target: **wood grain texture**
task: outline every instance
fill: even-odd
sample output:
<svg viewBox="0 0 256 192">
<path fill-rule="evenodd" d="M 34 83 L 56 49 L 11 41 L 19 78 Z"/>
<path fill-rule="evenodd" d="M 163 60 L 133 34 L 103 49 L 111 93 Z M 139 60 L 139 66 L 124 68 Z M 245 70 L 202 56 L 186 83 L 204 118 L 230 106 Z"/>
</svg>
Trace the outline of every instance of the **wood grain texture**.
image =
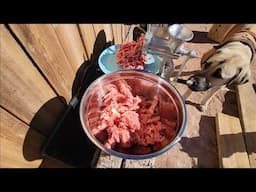
<svg viewBox="0 0 256 192">
<path fill-rule="evenodd" d="M 81 33 L 83 39 L 84 45 L 85 46 L 88 58 L 89 60 L 91 57 L 91 55 L 93 52 L 94 45 L 96 37 L 95 34 L 94 29 L 92 24 L 79 24 L 79 26 Z"/>
<path fill-rule="evenodd" d="M 23 154 L 23 144 L 28 128 L 28 126 L 21 121 L 16 118 L 0 107 L 0 168 L 35 168 L 40 166 L 42 160 L 27 161 L 24 157 Z"/>
<path fill-rule="evenodd" d="M 252 168 L 256 168 L 256 106 L 255 108 L 256 100 L 256 96 L 255 92 L 251 83 L 245 83 L 247 84 L 239 85 L 237 87 L 237 94 L 238 104 L 239 114 L 241 121 L 242 126 L 245 136 L 245 140 L 249 157 L 250 164 Z"/>
<path fill-rule="evenodd" d="M 236 25 L 237 24 L 214 24 L 210 29 L 207 35 L 208 38 L 215 41 L 219 43 L 222 43 L 223 42 L 225 38 L 228 34 Z"/>
<path fill-rule="evenodd" d="M 56 32 L 58 38 L 61 44 L 68 59 L 71 64 L 74 71 L 77 71 L 79 67 L 84 61 L 88 59 L 87 56 L 87 55 L 83 46 L 82 40 L 80 37 L 80 35 L 76 24 L 53 24 L 53 26 Z"/>
<path fill-rule="evenodd" d="M 0 33 L 1 31 L 0 40 L 1 49 L 0 55 L 1 59 L 0 66 L 1 75 L 0 76 L 0 105 L 9 111 L 14 114 L 25 122 L 29 124 L 34 115 L 43 104 L 50 99 L 56 95 L 48 84 L 31 62 L 17 43 L 8 31 L 3 25 L 0 25 Z"/>
<path fill-rule="evenodd" d="M 68 60 L 62 47 L 59 41 L 55 31 L 51 24 L 11 24 L 10 26 L 13 31 L 22 43 L 23 45 L 41 70 L 54 88 L 58 93 L 60 95 L 65 97 L 68 102 L 71 98 L 71 89 L 75 74 L 75 72 Z"/>
<path fill-rule="evenodd" d="M 250 168 L 250 166 L 248 156 L 246 149 L 245 142 L 244 142 L 242 130 L 239 119 L 235 117 L 221 113 L 217 113 L 216 120 L 217 146 L 218 144 L 219 159 L 220 167 L 227 168 Z"/>
<path fill-rule="evenodd" d="M 112 24 L 112 27 L 114 39 L 114 43 L 117 44 L 121 44 L 122 42 L 122 24 Z"/>
</svg>

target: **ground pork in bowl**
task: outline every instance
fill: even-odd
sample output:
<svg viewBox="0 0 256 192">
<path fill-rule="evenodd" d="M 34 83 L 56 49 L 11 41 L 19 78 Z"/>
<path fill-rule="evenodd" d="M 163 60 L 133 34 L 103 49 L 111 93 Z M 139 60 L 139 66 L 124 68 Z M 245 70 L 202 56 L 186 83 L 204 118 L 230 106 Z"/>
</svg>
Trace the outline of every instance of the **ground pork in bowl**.
<svg viewBox="0 0 256 192">
<path fill-rule="evenodd" d="M 172 85 L 160 77 L 151 73 L 144 72 L 133 70 L 125 70 L 103 75 L 92 83 L 85 92 L 80 103 L 80 118 L 84 131 L 89 138 L 97 147 L 111 155 L 126 159 L 143 159 L 155 157 L 165 152 L 174 146 L 181 138 L 185 129 L 187 116 L 186 107 L 182 97 L 177 89 Z"/>
</svg>

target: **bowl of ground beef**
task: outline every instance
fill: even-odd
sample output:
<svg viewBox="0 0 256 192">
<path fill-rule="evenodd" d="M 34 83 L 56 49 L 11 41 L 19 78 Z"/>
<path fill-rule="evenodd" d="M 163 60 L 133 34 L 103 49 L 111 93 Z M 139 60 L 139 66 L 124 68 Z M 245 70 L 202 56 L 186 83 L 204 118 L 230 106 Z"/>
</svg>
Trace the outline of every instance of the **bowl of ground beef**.
<svg viewBox="0 0 256 192">
<path fill-rule="evenodd" d="M 135 70 L 124 70 L 103 75 L 97 79 L 88 87 L 83 96 L 81 101 L 79 110 L 81 123 L 85 133 L 92 142 L 99 148 L 109 154 L 125 159 L 143 159 L 155 157 L 167 151 L 179 142 L 185 130 L 187 121 L 187 113 L 186 106 L 182 97 L 178 90 L 171 84 L 162 78 L 154 74 Z"/>
</svg>

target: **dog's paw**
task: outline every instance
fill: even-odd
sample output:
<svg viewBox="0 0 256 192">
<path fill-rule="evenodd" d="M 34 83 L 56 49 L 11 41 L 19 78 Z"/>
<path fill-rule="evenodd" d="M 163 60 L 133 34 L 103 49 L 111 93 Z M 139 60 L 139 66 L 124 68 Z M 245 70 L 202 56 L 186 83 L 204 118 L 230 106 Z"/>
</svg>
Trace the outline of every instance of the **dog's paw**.
<svg viewBox="0 0 256 192">
<path fill-rule="evenodd" d="M 240 71 L 236 78 L 234 80 L 235 83 L 238 84 L 243 84 L 249 81 L 251 77 L 251 71 L 249 66 L 247 67 L 240 68 Z"/>
</svg>

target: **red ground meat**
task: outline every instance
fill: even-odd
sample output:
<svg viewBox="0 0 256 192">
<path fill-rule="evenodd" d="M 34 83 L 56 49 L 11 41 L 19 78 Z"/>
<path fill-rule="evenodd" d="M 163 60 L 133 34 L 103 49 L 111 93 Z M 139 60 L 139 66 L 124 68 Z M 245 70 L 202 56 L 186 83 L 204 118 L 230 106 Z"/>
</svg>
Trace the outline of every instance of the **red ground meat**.
<svg viewBox="0 0 256 192">
<path fill-rule="evenodd" d="M 126 81 L 120 80 L 103 88 L 105 96 L 103 98 L 103 105 L 100 112 L 92 108 L 89 110 L 88 114 L 93 114 L 91 119 L 89 121 L 93 133 L 97 138 L 103 142 L 106 147 L 114 149 L 117 147 L 126 148 L 136 147 L 136 153 L 145 153 L 145 151 L 150 152 L 158 149 L 169 143 L 168 142 L 175 137 L 176 133 L 175 129 L 176 125 L 176 116 L 174 121 L 161 117 L 159 113 L 159 100 L 158 96 L 155 96 L 151 99 L 146 99 L 145 97 L 132 95 L 131 88 Z M 139 150 L 138 146 L 140 145 L 143 150 Z"/>
<path fill-rule="evenodd" d="M 138 40 L 139 41 L 135 41 L 124 43 L 122 43 L 117 51 L 116 58 L 116 60 L 117 64 L 121 65 L 124 69 L 144 69 L 144 63 L 146 60 L 146 56 L 142 54 L 142 48 L 144 40 L 144 34 L 142 34 Z"/>
</svg>

